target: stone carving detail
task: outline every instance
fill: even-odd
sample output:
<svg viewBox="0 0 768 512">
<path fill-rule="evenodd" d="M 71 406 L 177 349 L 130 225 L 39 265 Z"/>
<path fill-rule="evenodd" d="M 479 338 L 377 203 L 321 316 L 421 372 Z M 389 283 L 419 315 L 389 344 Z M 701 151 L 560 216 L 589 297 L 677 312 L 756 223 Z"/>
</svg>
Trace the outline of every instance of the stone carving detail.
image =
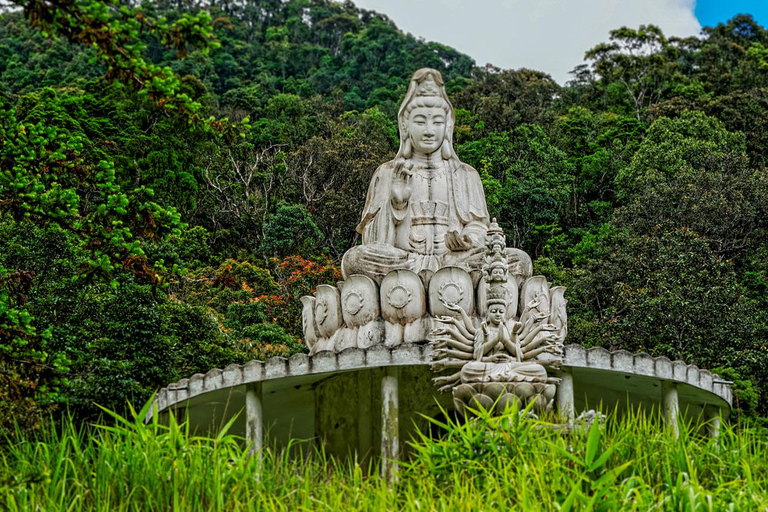
<svg viewBox="0 0 768 512">
<path fill-rule="evenodd" d="M 343 282 L 339 283 L 339 287 L 341 290 L 343 310 L 343 319 L 345 324 L 350 328 L 362 326 L 370 322 L 379 317 L 378 287 L 374 281 L 366 276 L 356 275 Z"/>
<path fill-rule="evenodd" d="M 455 115 L 439 71 L 424 68 L 414 74 L 398 113 L 400 148 L 395 159 L 378 167 L 371 180 L 358 230 L 362 236 L 362 244 L 347 251 L 342 260 L 343 279 L 337 286 L 320 285 L 314 297 L 302 297 L 304 338 L 312 354 L 324 351 L 340 351 L 350 347 L 366 348 L 379 343 L 391 347 L 406 343 L 435 342 L 436 354 L 435 369 L 454 368 L 455 375 L 440 377 L 442 390 L 453 389 L 455 398 L 464 405 L 471 394 L 479 404 L 541 395 L 551 401 L 552 382 L 543 367 L 556 365 L 567 329 L 564 287 L 551 288 L 543 276 L 532 277 L 532 261 L 524 251 L 506 246 L 506 238 L 494 220 L 491 224 L 478 171 L 458 160 L 452 144 Z"/>
<path fill-rule="evenodd" d="M 525 403 L 534 400 L 538 409 L 551 409 L 558 379 L 548 377 L 546 367 L 558 367 L 563 358 L 563 325 L 550 324 L 551 312 L 550 293 L 546 280 L 539 275 L 528 279 L 523 286 L 523 297 L 531 297 L 524 308 L 519 320 L 507 319 L 510 303 L 508 262 L 504 250 L 504 234 L 494 220 L 487 233 L 486 254 L 483 275 L 487 290 L 485 319 L 477 325 L 469 316 L 470 309 L 444 302 L 445 308 L 459 315 L 437 317 L 443 325 L 432 332 L 434 351 L 433 369 L 437 371 L 454 370 L 451 375 L 434 378 L 441 391 L 452 390 L 456 409 L 463 412 L 467 407 L 502 410 L 515 399 Z"/>
<path fill-rule="evenodd" d="M 405 270 L 398 270 L 390 273 L 382 280 L 381 287 L 382 315 L 385 321 L 404 325 L 422 317 L 426 312 L 426 305 L 424 287 L 418 276 L 412 272 Z"/>
<path fill-rule="evenodd" d="M 387 293 L 387 302 L 393 307 L 397 309 L 403 309 L 412 299 L 412 292 L 405 287 L 399 284 L 391 287 Z"/>
<path fill-rule="evenodd" d="M 446 267 L 441 269 L 432 276 L 429 285 L 429 300 L 430 310 L 433 317 L 448 315 L 453 316 L 457 315 L 455 307 L 459 306 L 465 310 L 471 311 L 474 306 L 474 289 L 471 277 L 467 272 L 457 267 Z"/>
</svg>

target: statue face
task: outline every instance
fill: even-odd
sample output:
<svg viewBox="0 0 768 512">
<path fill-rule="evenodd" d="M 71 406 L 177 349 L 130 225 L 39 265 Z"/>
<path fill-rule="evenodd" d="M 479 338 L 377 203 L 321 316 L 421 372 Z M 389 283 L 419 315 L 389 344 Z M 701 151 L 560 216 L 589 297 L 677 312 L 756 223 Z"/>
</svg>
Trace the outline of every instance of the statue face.
<svg viewBox="0 0 768 512">
<path fill-rule="evenodd" d="M 430 154 L 440 149 L 445 138 L 446 126 L 446 114 L 442 108 L 428 107 L 418 107 L 413 109 L 408 121 L 408 133 L 412 143 L 414 150 L 424 154 Z"/>
<path fill-rule="evenodd" d="M 500 304 L 492 304 L 488 309 L 486 320 L 493 325 L 498 325 L 502 323 L 504 319 L 505 311 L 505 306 Z"/>
</svg>

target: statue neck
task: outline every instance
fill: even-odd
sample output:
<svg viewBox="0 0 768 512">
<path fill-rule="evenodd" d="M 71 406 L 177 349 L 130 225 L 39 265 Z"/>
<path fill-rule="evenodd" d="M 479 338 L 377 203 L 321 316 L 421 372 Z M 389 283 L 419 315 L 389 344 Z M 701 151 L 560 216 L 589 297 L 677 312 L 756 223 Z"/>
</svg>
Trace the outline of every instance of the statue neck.
<svg viewBox="0 0 768 512">
<path fill-rule="evenodd" d="M 414 151 L 412 155 L 411 160 L 414 166 L 421 167 L 437 167 L 441 164 L 442 160 L 441 151 L 437 150 L 432 153 L 428 154 L 423 153 Z"/>
</svg>

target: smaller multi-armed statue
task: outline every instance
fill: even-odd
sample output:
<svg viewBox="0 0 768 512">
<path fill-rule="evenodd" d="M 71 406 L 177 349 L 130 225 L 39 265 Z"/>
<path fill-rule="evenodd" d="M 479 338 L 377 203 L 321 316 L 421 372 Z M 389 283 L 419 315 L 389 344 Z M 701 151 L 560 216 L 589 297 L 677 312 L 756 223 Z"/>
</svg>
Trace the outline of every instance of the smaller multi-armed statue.
<svg viewBox="0 0 768 512">
<path fill-rule="evenodd" d="M 466 407 L 502 410 L 516 400 L 524 404 L 534 400 L 537 410 L 550 409 L 559 379 L 548 377 L 546 368 L 557 368 L 562 361 L 564 340 L 566 333 L 565 303 L 562 286 L 551 289 L 541 275 L 530 278 L 523 285 L 523 307 L 519 319 L 515 319 L 517 283 L 509 278 L 505 236 L 494 219 L 486 234 L 486 253 L 483 271 L 486 293 L 485 319 L 475 322 L 459 305 L 445 304 L 446 308 L 458 314 L 436 318 L 444 325 L 432 331 L 434 354 L 432 368 L 436 371 L 451 369 L 454 373 L 434 379 L 441 392 L 452 390 L 456 408 L 462 413 Z"/>
</svg>

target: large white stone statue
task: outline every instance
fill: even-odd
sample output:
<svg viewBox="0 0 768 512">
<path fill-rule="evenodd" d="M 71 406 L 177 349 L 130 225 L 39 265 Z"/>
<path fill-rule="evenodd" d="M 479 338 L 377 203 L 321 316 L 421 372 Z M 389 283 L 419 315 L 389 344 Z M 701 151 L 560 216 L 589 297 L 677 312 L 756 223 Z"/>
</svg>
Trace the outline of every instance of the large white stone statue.
<svg viewBox="0 0 768 512">
<path fill-rule="evenodd" d="M 484 237 L 490 222 L 481 180 L 476 170 L 460 161 L 454 151 L 452 140 L 455 121 L 454 110 L 447 96 L 440 72 L 425 67 L 414 74 L 398 114 L 400 148 L 395 159 L 380 166 L 372 177 L 361 221 L 356 229 L 362 234 L 362 245 L 349 250 L 343 257 L 342 271 L 345 278 L 354 274 L 368 275 L 379 281 L 392 270 L 405 269 L 417 274 L 425 269 L 434 272 L 443 267 L 454 266 L 470 271 L 479 271 L 483 260 Z M 512 249 L 509 253 L 510 262 L 520 280 L 531 276 L 531 260 L 524 252 Z"/>
<path fill-rule="evenodd" d="M 423 68 L 414 74 L 398 114 L 401 146 L 395 159 L 380 166 L 372 177 L 358 230 L 362 235 L 362 244 L 346 252 L 341 263 L 344 280 L 335 286 L 320 285 L 314 297 L 303 297 L 304 338 L 311 353 L 384 345 L 391 348 L 404 343 L 434 343 L 434 370 L 454 369 L 454 373 L 436 379 L 443 390 L 452 389 L 459 408 L 515 396 L 525 401 L 544 397 L 543 403 L 550 404 L 554 386 L 545 369 L 560 360 L 566 328 L 565 304 L 562 287 L 551 289 L 544 276 L 532 276 L 531 258 L 520 249 L 508 248 L 501 228 L 489 218 L 481 180 L 476 170 L 458 160 L 452 142 L 455 117 L 439 71 Z"/>
</svg>

